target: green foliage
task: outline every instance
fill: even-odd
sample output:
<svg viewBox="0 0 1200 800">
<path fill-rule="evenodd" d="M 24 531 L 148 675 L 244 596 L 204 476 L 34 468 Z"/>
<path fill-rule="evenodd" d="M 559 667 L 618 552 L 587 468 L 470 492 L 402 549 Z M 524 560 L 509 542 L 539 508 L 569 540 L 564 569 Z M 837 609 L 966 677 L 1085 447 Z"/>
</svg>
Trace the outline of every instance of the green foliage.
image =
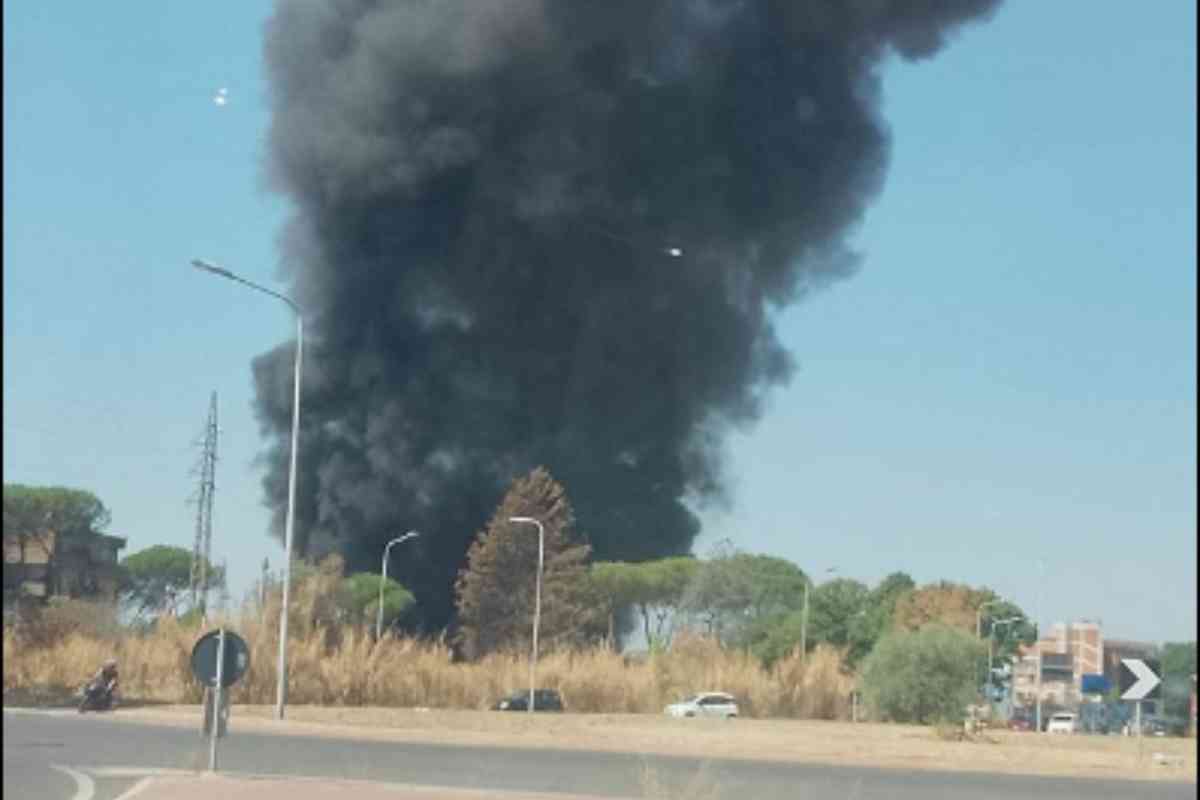
<svg viewBox="0 0 1200 800">
<path fill-rule="evenodd" d="M 1168 643 L 1164 644 L 1160 654 L 1163 683 L 1163 702 L 1166 714 L 1173 717 L 1186 717 L 1189 712 L 1189 700 L 1193 685 L 1192 676 L 1196 674 L 1197 658 L 1197 645 L 1195 641 Z"/>
<path fill-rule="evenodd" d="M 987 676 L 986 650 L 988 640 L 991 636 L 997 664 L 1012 658 L 1020 644 L 1031 644 L 1036 638 L 1036 629 L 1021 608 L 1012 602 L 1001 600 L 993 590 L 986 588 L 977 588 L 944 580 L 903 593 L 896 602 L 893 617 L 893 625 L 900 629 L 912 631 L 934 622 L 957 628 L 974 636 L 977 630 L 983 643 L 985 657 L 977 664 L 977 683 L 982 686 Z M 998 622 L 1020 616 L 1023 621 L 1015 623 L 998 624 Z"/>
<path fill-rule="evenodd" d="M 893 573 L 870 592 L 862 583 L 847 579 L 838 579 L 821 585 L 810 591 L 810 613 L 807 640 L 810 649 L 821 641 L 846 650 L 846 664 L 853 666 L 869 653 L 879 638 L 890 629 L 893 611 L 897 599 L 913 587 L 912 579 L 902 573 Z M 802 590 L 792 609 L 761 616 L 748 626 L 743 643 L 768 666 L 798 647 L 803 636 Z"/>
<path fill-rule="evenodd" d="M 109 511 L 91 491 L 62 487 L 38 487 L 19 484 L 3 484 L 4 529 L 7 534 L 11 528 L 29 530 L 47 527 L 66 533 L 98 532 L 106 528 L 111 519 Z"/>
<path fill-rule="evenodd" d="M 530 517 L 540 520 L 545 529 L 545 547 L 540 640 L 544 649 L 579 643 L 601 636 L 604 625 L 603 609 L 586 577 L 590 546 L 575 528 L 575 516 L 564 490 L 541 466 L 528 475 L 513 482 L 485 530 L 479 534 L 467 553 L 467 567 L 460 574 L 456 585 L 459 620 L 458 640 L 468 657 L 477 658 L 499 650 L 528 648 L 532 635 L 538 555 L 538 531 L 533 525 L 509 522 L 511 517 Z"/>
<path fill-rule="evenodd" d="M 881 637 L 891 630 L 896 605 L 900 598 L 915 588 L 915 581 L 904 572 L 896 572 L 887 576 L 867 595 L 861 614 L 856 615 L 849 626 L 847 661 L 851 666 L 857 665 L 870 652 Z"/>
<path fill-rule="evenodd" d="M 744 636 L 744 643 L 755 656 L 768 668 L 799 646 L 803 622 L 803 611 L 779 613 L 762 617 L 756 620 L 748 626 Z"/>
<path fill-rule="evenodd" d="M 88 491 L 63 487 L 38 487 L 19 484 L 3 484 L 3 530 L 5 538 L 15 540 L 23 555 L 31 548 L 40 548 L 44 557 L 50 555 L 50 545 L 46 535 L 52 532 L 70 535 L 99 532 L 109 524 L 111 518 L 108 510 L 94 494 Z"/>
<path fill-rule="evenodd" d="M 121 561 L 124 574 L 124 584 L 122 588 L 122 599 L 137 615 L 155 615 L 166 612 L 177 613 L 181 604 L 188 596 L 190 590 L 192 553 L 187 549 L 165 545 L 156 545 L 131 554 Z M 225 578 L 223 568 L 207 563 L 205 583 L 210 590 L 223 587 Z"/>
<path fill-rule="evenodd" d="M 684 593 L 694 580 L 701 563 L 691 557 L 673 557 L 639 563 L 601 562 L 593 565 L 589 575 L 590 585 L 610 624 L 610 631 L 615 614 L 625 608 L 632 608 L 639 616 L 648 646 L 652 649 L 663 647 L 670 641 L 672 624 L 681 613 Z"/>
<path fill-rule="evenodd" d="M 374 626 L 378 619 L 381 576 L 373 573 L 357 573 L 343 579 L 340 589 L 338 603 L 343 620 L 352 624 Z M 383 593 L 383 624 L 385 631 L 403 617 L 415 604 L 415 598 L 404 586 L 390 577 L 384 580 Z"/>
<path fill-rule="evenodd" d="M 864 661 L 861 683 L 866 701 L 882 719 L 898 722 L 928 723 L 946 721 L 962 721 L 967 706 L 973 702 L 976 689 L 977 665 L 982 654 L 979 641 L 966 631 L 934 623 L 913 632 L 896 630 L 882 638 Z"/>
<path fill-rule="evenodd" d="M 712 558 L 700 563 L 683 596 L 683 609 L 702 624 L 708 634 L 732 644 L 747 644 L 760 636 L 761 630 L 768 620 L 776 619 L 801 607 L 807 578 L 798 566 L 782 558 L 738 552 L 729 546 L 719 548 Z"/>
<path fill-rule="evenodd" d="M 850 644 L 853 625 L 859 614 L 865 612 L 869 593 L 868 588 L 861 582 L 847 578 L 839 578 L 819 585 L 811 591 L 808 639 L 811 646 L 818 642 L 825 642 L 839 648 Z"/>
</svg>

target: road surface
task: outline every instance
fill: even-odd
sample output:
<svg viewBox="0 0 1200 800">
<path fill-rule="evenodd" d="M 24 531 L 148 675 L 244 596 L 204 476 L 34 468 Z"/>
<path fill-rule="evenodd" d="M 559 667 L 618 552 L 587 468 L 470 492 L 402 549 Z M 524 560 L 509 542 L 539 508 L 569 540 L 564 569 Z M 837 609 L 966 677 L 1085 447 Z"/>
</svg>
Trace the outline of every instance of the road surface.
<svg viewBox="0 0 1200 800">
<path fill-rule="evenodd" d="M 648 796 L 647 780 L 675 788 L 671 796 L 721 800 L 867 800 L 871 799 L 922 800 L 946 796 L 964 800 L 1036 799 L 1071 800 L 1179 800 L 1196 797 L 1196 783 L 1142 782 L 913 770 L 886 770 L 823 765 L 717 760 L 579 751 L 545 751 L 355 740 L 345 733 L 317 736 L 238 731 L 235 718 L 229 737 L 220 741 L 220 770 L 247 774 L 354 779 L 477 790 L 583 794 L 604 797 L 639 798 Z M 120 719 L 120 715 L 79 715 L 72 711 L 29 712 L 5 709 L 3 717 L 3 795 L 31 800 L 117 800 L 146 775 L 159 771 L 195 771 L 207 767 L 208 746 L 196 729 Z"/>
</svg>

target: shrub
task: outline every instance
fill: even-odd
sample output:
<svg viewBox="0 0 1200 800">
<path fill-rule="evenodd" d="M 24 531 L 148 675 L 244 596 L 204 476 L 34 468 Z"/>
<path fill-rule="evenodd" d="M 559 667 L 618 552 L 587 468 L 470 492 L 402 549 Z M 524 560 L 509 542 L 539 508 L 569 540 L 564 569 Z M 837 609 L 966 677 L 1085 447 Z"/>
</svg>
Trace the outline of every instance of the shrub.
<svg viewBox="0 0 1200 800">
<path fill-rule="evenodd" d="M 934 624 L 913 633 L 901 631 L 891 633 L 880 641 L 864 663 L 862 681 L 865 700 L 882 719 L 900 722 L 961 722 L 975 694 L 975 666 L 981 656 L 981 644 L 969 634 L 960 630 Z"/>
</svg>

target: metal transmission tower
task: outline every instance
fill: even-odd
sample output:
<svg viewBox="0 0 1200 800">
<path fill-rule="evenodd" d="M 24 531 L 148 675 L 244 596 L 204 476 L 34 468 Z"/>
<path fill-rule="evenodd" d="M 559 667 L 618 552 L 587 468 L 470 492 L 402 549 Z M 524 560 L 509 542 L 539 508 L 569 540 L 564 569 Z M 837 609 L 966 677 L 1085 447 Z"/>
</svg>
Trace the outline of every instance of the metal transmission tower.
<svg viewBox="0 0 1200 800">
<path fill-rule="evenodd" d="M 200 482 L 196 498 L 197 506 L 196 526 L 192 557 L 190 581 L 192 608 L 199 608 L 202 616 L 206 618 L 209 580 L 208 567 L 211 562 L 212 510 L 215 487 L 215 466 L 217 459 L 217 396 L 214 391 L 211 396 L 209 414 L 206 422 L 202 453 L 198 467 Z"/>
</svg>

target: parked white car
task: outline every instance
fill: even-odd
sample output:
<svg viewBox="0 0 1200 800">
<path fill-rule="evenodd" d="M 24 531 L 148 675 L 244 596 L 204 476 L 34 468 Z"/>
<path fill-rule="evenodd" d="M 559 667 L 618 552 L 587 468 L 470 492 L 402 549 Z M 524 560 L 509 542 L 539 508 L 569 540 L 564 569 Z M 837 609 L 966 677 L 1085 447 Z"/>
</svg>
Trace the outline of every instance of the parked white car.
<svg viewBox="0 0 1200 800">
<path fill-rule="evenodd" d="M 1058 733 L 1073 734 L 1077 732 L 1077 716 L 1072 713 L 1056 713 L 1050 717 L 1047 727 L 1047 733 Z"/>
<path fill-rule="evenodd" d="M 668 705 L 665 709 L 666 714 L 673 717 L 707 717 L 736 718 L 740 713 L 735 699 L 729 694 L 717 692 L 704 692 L 693 696 L 681 702 Z"/>
</svg>

